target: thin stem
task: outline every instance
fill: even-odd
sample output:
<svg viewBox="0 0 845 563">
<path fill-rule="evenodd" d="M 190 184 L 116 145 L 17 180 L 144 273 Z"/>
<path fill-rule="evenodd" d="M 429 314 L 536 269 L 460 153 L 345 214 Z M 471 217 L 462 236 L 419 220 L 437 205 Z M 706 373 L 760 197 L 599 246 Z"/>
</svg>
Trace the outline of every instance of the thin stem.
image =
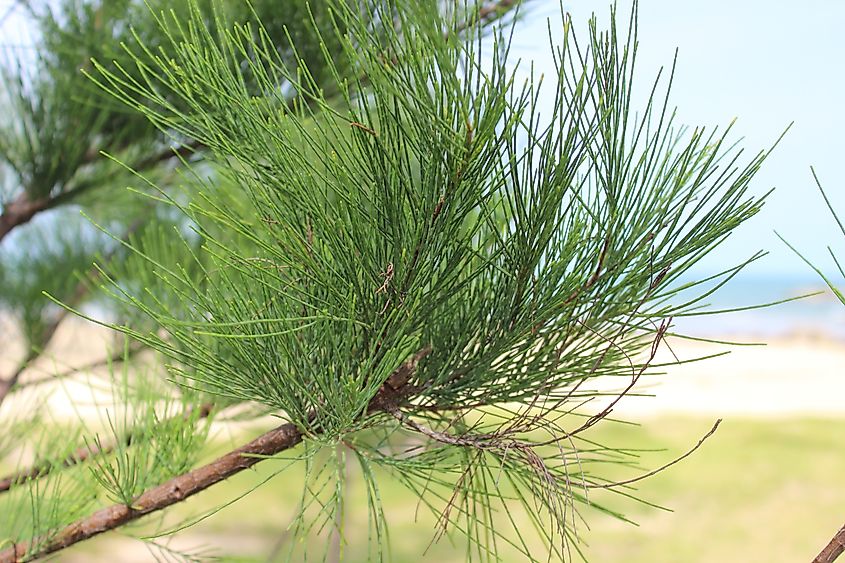
<svg viewBox="0 0 845 563">
<path fill-rule="evenodd" d="M 21 193 L 5 205 L 0 216 L 0 242 L 14 229 L 29 222 L 35 216 L 40 213 L 71 202 L 77 197 L 95 187 L 96 183 L 84 182 L 73 188 L 54 195 L 31 199 L 25 191 Z M 174 149 L 170 147 L 143 159 L 132 168 L 137 171 L 144 170 L 176 157 L 186 158 L 203 146 L 197 141 L 193 141 Z"/>
<path fill-rule="evenodd" d="M 138 345 L 130 345 L 127 350 L 119 349 L 110 355 L 83 365 L 72 367 L 60 372 L 35 379 L 19 382 L 12 391 L 19 390 L 24 388 L 37 386 L 61 380 L 75 375 L 75 374 L 107 366 L 116 363 L 121 363 L 126 362 L 141 352 L 145 351 L 148 348 Z"/>
<path fill-rule="evenodd" d="M 8 378 L 0 381 L 0 406 L 7 396 L 19 386 L 19 380 L 22 373 L 44 353 L 62 322 L 68 317 L 69 308 L 60 308 L 40 336 L 40 346 L 31 346 L 29 352 L 13 374 Z M 73 295 L 65 302 L 72 307 L 78 305 L 90 292 L 93 282 L 100 275 L 101 269 L 93 267 L 86 276 L 88 283 L 83 280 L 78 283 Z M 134 222 L 120 240 L 126 242 L 143 224 L 142 219 Z M 104 257 L 102 261 L 106 262 L 114 256 L 114 250 Z M 66 375 L 66 371 L 64 374 L 57 374 L 53 379 Z M 44 383 L 51 379 L 42 379 L 37 383 Z"/>
<path fill-rule="evenodd" d="M 698 442 L 698 443 L 684 454 L 663 465 L 658 468 L 636 477 L 627 480 L 619 481 L 597 485 L 597 484 L 586 485 L 588 488 L 601 489 L 613 488 L 634 483 L 655 475 L 678 463 L 691 455 L 702 446 L 705 441 L 715 433 L 723 419 L 717 419 L 713 426 Z"/>
<path fill-rule="evenodd" d="M 31 363 L 35 359 L 40 355 L 33 350 L 31 350 L 24 360 L 20 362 L 18 366 L 15 370 L 8 378 L 0 380 L 0 405 L 16 385 L 20 377 L 26 370 Z"/>
</svg>

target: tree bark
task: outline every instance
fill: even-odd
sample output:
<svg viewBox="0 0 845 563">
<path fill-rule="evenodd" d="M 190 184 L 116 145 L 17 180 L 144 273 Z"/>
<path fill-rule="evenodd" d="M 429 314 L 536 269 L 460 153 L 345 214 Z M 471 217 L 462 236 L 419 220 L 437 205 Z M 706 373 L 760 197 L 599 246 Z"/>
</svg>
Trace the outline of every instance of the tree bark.
<svg viewBox="0 0 845 563">
<path fill-rule="evenodd" d="M 49 539 L 43 538 L 16 544 L 0 552 L 0 563 L 16 563 L 21 560 L 42 557 L 121 526 L 182 501 L 262 461 L 265 456 L 272 456 L 298 445 L 303 439 L 303 432 L 290 422 L 276 428 L 204 466 L 178 476 L 163 484 L 148 490 L 139 496 L 131 505 L 117 504 L 102 509 L 67 526 Z M 420 390 L 409 381 L 420 361 L 431 352 L 431 347 L 427 346 L 413 355 L 394 370 L 369 403 L 366 413 L 389 412 Z"/>
<path fill-rule="evenodd" d="M 25 193 L 22 193 L 10 201 L 4 207 L 0 219 L 0 242 L 16 227 L 26 223 L 32 219 L 36 214 L 48 208 L 50 202 L 49 198 L 40 198 L 36 200 L 30 200 Z"/>
<path fill-rule="evenodd" d="M 825 547 L 813 561 L 813 563 L 831 563 L 837 559 L 845 550 L 845 525 L 843 525 Z"/>
<path fill-rule="evenodd" d="M 222 456 L 209 464 L 174 478 L 145 492 L 130 506 L 118 504 L 104 508 L 64 528 L 46 544 L 39 541 L 16 544 L 0 553 L 0 563 L 16 563 L 21 560 L 44 556 L 116 528 L 154 512 L 182 501 L 241 471 L 249 468 L 265 458 L 256 456 L 272 456 L 295 446 L 302 441 L 303 435 L 295 425 L 287 423 L 272 430 L 245 445 Z M 37 545 L 36 551 L 29 552 L 30 545 Z"/>
<path fill-rule="evenodd" d="M 27 223 L 37 214 L 72 201 L 75 197 L 95 187 L 92 183 L 82 183 L 68 190 L 54 195 L 30 199 L 24 191 L 6 204 L 0 214 L 0 242 L 15 228 Z M 174 157 L 187 158 L 204 146 L 199 141 L 192 141 L 176 148 L 168 147 L 135 163 L 132 168 L 137 171 L 141 171 L 157 165 Z"/>
<path fill-rule="evenodd" d="M 78 448 L 59 465 L 49 462 L 37 463 L 28 468 L 17 471 L 0 478 L 0 494 L 9 491 L 13 485 L 40 478 L 52 472 L 58 467 L 69 467 L 82 463 L 96 456 L 111 454 L 117 447 L 118 443 L 112 442 L 99 446 L 86 446 Z M 215 406 L 211 403 L 204 403 L 199 410 L 198 418 L 208 418 Z M 130 432 L 124 439 L 125 445 L 130 446 L 136 438 L 136 433 Z M 189 410 L 180 416 L 187 418 L 193 412 Z M 2 391 L 2 383 L 0 383 L 0 391 Z"/>
</svg>

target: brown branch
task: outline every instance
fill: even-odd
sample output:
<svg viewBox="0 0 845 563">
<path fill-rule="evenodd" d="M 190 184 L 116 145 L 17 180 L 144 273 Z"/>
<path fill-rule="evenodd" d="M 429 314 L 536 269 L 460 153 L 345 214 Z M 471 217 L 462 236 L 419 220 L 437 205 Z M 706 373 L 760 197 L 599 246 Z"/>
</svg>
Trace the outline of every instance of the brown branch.
<svg viewBox="0 0 845 563">
<path fill-rule="evenodd" d="M 32 349 L 28 355 L 20 363 L 13 373 L 7 379 L 0 379 L 0 407 L 8 395 L 17 388 L 20 377 L 27 369 L 41 354 Z M 53 338 L 51 334 L 48 339 Z"/>
<path fill-rule="evenodd" d="M 0 493 L 7 492 L 15 485 L 45 476 L 58 467 L 67 468 L 84 462 L 94 457 L 111 453 L 117 448 L 117 443 L 113 442 L 104 445 L 100 444 L 93 446 L 85 446 L 77 449 L 58 465 L 48 461 L 38 463 L 29 468 L 17 471 L 0 479 Z M 208 418 L 215 407 L 212 403 L 206 403 L 200 406 L 199 413 L 199 419 Z M 138 432 L 130 432 L 123 440 L 124 445 L 128 446 L 138 439 Z M 193 411 L 189 409 L 181 415 L 184 419 L 189 417 Z M 175 417 L 161 422 L 164 424 L 175 419 Z"/>
<path fill-rule="evenodd" d="M 478 14 L 479 20 L 484 21 L 492 21 L 500 18 L 502 14 L 512 9 L 516 4 L 518 0 L 499 0 L 499 1 L 480 8 Z"/>
<path fill-rule="evenodd" d="M 41 198 L 34 200 L 30 200 L 26 193 L 21 193 L 15 198 L 4 205 L 2 213 L 0 213 L 0 242 L 16 227 L 29 222 L 36 214 L 49 208 L 49 204 L 50 198 Z"/>
<path fill-rule="evenodd" d="M 90 182 L 83 182 L 71 189 L 52 195 L 32 199 L 24 192 L 5 204 L 0 215 L 0 243 L 13 230 L 17 227 L 26 224 L 37 214 L 70 202 L 97 185 Z M 199 141 L 192 141 L 174 149 L 170 147 L 141 160 L 132 167 L 135 170 L 140 171 L 156 165 L 175 157 L 186 158 L 203 146 Z"/>
<path fill-rule="evenodd" d="M 303 433 L 294 424 L 286 423 L 206 465 L 176 477 L 163 484 L 148 490 L 138 497 L 131 505 L 117 504 L 102 509 L 65 527 L 46 541 L 37 539 L 30 542 L 16 544 L 0 553 L 0 563 L 15 563 L 21 560 L 45 556 L 124 525 L 154 512 L 161 510 L 184 500 L 260 462 L 264 457 L 278 454 L 299 444 L 303 438 Z"/>
<path fill-rule="evenodd" d="M 845 550 L 845 525 L 843 525 L 819 554 L 815 558 L 812 563 L 833 563 Z"/>
<path fill-rule="evenodd" d="M 16 563 L 21 560 L 41 557 L 61 550 L 178 503 L 256 464 L 268 456 L 273 456 L 296 446 L 303 440 L 304 433 L 292 423 L 286 423 L 266 433 L 254 440 L 222 456 L 211 463 L 178 476 L 163 484 L 145 491 L 131 505 L 117 504 L 102 509 L 67 526 L 48 538 L 39 538 L 26 542 L 18 543 L 0 552 L 0 563 Z M 431 352 L 431 348 L 426 346 L 395 369 L 369 403 L 366 413 L 374 413 L 396 407 L 419 389 L 409 383 L 419 361 Z"/>
<path fill-rule="evenodd" d="M 666 333 L 670 327 L 671 323 L 671 316 L 668 320 L 664 320 L 658 328 L 651 345 L 649 356 L 641 366 L 639 370 L 635 370 L 629 383 L 624 389 L 615 396 L 613 400 L 598 413 L 592 416 L 576 430 L 569 435 L 574 435 L 582 432 L 609 416 L 617 404 L 625 397 L 629 394 L 649 367 L 650 367 L 658 352 L 660 343 L 664 341 Z M 613 346 L 619 346 L 612 340 L 592 369 L 595 370 L 606 355 Z M 581 379 L 575 387 L 576 388 L 586 379 Z"/>
</svg>

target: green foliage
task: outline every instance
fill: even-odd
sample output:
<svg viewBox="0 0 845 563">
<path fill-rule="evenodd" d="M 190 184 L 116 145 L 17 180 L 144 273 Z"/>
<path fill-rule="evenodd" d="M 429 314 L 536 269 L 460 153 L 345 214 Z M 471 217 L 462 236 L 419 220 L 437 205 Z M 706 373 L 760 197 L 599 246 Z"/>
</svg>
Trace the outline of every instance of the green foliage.
<svg viewBox="0 0 845 563">
<path fill-rule="evenodd" d="M 818 267 L 805 258 L 799 251 L 784 239 L 778 235 L 781 240 L 821 277 L 834 295 L 841 303 L 845 304 L 845 294 L 842 289 L 836 286 L 833 280 Z M 815 171 L 816 170 L 812 170 L 813 177 L 826 205 L 837 225 L 841 233 L 845 236 L 845 226 L 842 222 L 836 211 L 833 207 Z M 842 278 L 845 279 L 845 270 L 833 250 L 832 247 L 828 246 L 828 251 L 833 262 Z"/>
<path fill-rule="evenodd" d="M 694 314 L 706 281 L 682 284 L 679 277 L 760 209 L 762 201 L 746 191 L 766 152 L 745 160 L 723 131 L 679 128 L 668 100 L 671 78 L 652 83 L 645 107 L 635 108 L 636 14 L 626 29 L 598 30 L 594 20 L 577 40 L 571 20 L 549 25 L 556 74 L 519 83 L 506 26 L 486 27 L 502 13 L 471 3 L 399 0 L 241 3 L 194 0 L 177 4 L 67 0 L 58 13 L 42 16 L 46 54 L 39 59 L 44 78 L 12 81 L 6 92 L 20 116 L 0 153 L 19 180 L 19 193 L 80 203 L 98 230 L 91 247 L 55 244 L 19 276 L 3 264 L 9 303 L 20 304 L 37 287 L 78 314 L 91 317 L 168 358 L 164 375 L 154 355 L 152 368 L 108 369 L 113 385 L 101 428 L 85 428 L 88 455 L 82 467 L 63 468 L 64 457 L 49 457 L 55 481 L 17 483 L 1 507 L 23 515 L 25 490 L 52 516 L 3 529 L 4 541 L 43 540 L 86 508 L 113 502 L 131 507 L 142 492 L 194 467 L 209 431 L 203 408 L 272 414 L 294 424 L 307 438 L 289 459 L 307 467 L 299 510 L 291 529 L 297 539 L 316 533 L 343 539 L 348 465 L 358 465 L 367 493 L 370 559 L 388 558 L 388 525 L 379 491 L 385 473 L 400 481 L 440 518 L 436 536 L 464 536 L 468 559 L 495 560 L 504 545 L 538 559 L 528 535 L 537 534 L 553 557 L 570 559 L 578 550 L 577 526 L 584 506 L 607 510 L 590 498 L 589 489 L 610 487 L 601 467 L 628 458 L 581 435 L 604 418 L 648 369 L 674 315 Z M 86 294 L 108 313 L 100 316 L 68 297 L 72 275 L 98 251 L 101 258 L 88 276 L 103 286 Z M 65 512 L 42 487 L 70 479 L 85 493 Z M 130 176 L 133 195 L 104 203 L 105 192 Z M 595 377 L 618 378 L 620 393 L 609 398 L 593 386 Z M 292 544 L 289 558 L 322 557 L 314 551 Z M 56 286 L 46 282 L 52 262 L 63 275 Z M 40 123 L 54 119 L 61 124 L 51 133 L 40 132 Z M 88 161 L 93 148 L 106 150 L 112 158 Z M 521 509 L 534 528 L 528 531 L 512 514 Z M 552 92 L 553 104 L 541 109 L 541 92 Z M 53 88 L 71 89 L 75 95 L 61 98 Z"/>
<path fill-rule="evenodd" d="M 95 488 L 81 476 L 63 473 L 59 473 L 36 481 L 18 490 L 10 491 L 3 500 L 3 511 L 0 511 L 0 548 L 7 548 L 15 542 L 27 540 L 34 541 L 34 547 L 48 543 L 60 529 L 86 514 L 95 506 L 96 495 L 91 492 Z"/>
<path fill-rule="evenodd" d="M 759 208 L 761 202 L 746 195 L 747 185 L 765 157 L 764 152 L 742 165 L 739 152 L 725 148 L 726 135 L 699 129 L 678 133 L 668 103 L 654 89 L 643 112 L 631 109 L 636 38 L 633 26 L 626 37 L 590 26 L 585 44 L 576 43 L 568 20 L 554 53 L 558 74 L 548 78 L 556 98 L 550 113 L 540 116 L 538 80 L 517 85 L 503 31 L 483 42 L 469 10 L 439 11 L 435 2 L 378 2 L 353 8 L 337 2 L 331 10 L 339 52 L 323 51 L 331 96 L 304 62 L 293 66 L 278 54 L 298 48 L 292 41 L 279 46 L 260 25 L 207 25 L 196 6 L 188 22 L 165 12 L 159 20 L 169 40 L 158 54 L 150 48 L 131 49 L 133 66 L 115 71 L 95 61 L 94 81 L 164 130 L 201 141 L 227 182 L 197 181 L 187 204 L 178 204 L 202 240 L 188 264 L 165 263 L 139 250 L 135 268 L 155 272 L 160 288 L 139 293 L 116 285 L 113 295 L 145 312 L 161 330 L 149 332 L 114 326 L 172 358 L 171 373 L 230 401 L 255 401 L 281 413 L 319 444 L 333 445 L 376 424 L 416 431 L 430 443 L 413 460 L 421 469 L 402 474 L 423 497 L 432 475 L 442 475 L 454 490 L 443 518 L 469 537 L 480 560 L 496 556 L 495 499 L 524 503 L 553 553 L 564 558 L 572 542 L 570 519 L 577 503 L 589 503 L 579 489 L 599 482 L 579 464 L 580 449 L 562 445 L 580 432 L 548 421 L 597 397 L 586 382 L 597 376 L 639 377 L 651 359 L 642 354 L 658 344 L 672 315 L 689 313 L 691 304 L 672 305 L 679 276 Z M 314 462 L 314 487 L 304 489 L 322 507 L 305 528 L 329 523 L 340 506 L 342 471 Z M 411 356 L 421 359 L 412 379 L 413 392 L 391 413 L 371 408 L 388 378 Z M 524 404 L 488 425 L 459 424 L 471 409 Z M 381 555 L 384 527 L 374 482 L 371 490 L 373 542 Z M 374 36 L 367 21 L 393 21 Z M 181 303 L 161 302 L 157 295 L 176 295 Z M 370 447 L 355 456 L 364 461 L 378 448 Z M 608 413 L 599 410 L 587 427 Z"/>
<path fill-rule="evenodd" d="M 47 291 L 69 304 L 75 302 L 75 294 L 87 283 L 84 274 L 94 260 L 98 248 L 109 245 L 110 241 L 105 236 L 90 237 L 91 233 L 80 217 L 64 214 L 58 233 L 47 230 L 26 232 L 18 238 L 18 247 L 5 246 L 0 253 L 0 285 L 4 289 L 0 293 L 0 305 L 20 318 L 27 345 L 37 349 L 43 345 L 45 333 L 51 330 L 60 308 L 42 297 L 41 292 Z"/>
</svg>

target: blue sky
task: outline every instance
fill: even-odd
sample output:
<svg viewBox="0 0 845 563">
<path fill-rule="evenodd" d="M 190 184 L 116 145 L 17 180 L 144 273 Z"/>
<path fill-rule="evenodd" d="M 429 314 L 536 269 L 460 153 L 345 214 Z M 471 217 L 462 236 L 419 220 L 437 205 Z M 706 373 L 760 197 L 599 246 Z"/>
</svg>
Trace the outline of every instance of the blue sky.
<svg viewBox="0 0 845 563">
<path fill-rule="evenodd" d="M 640 0 L 638 65 L 642 88 L 647 87 L 661 65 L 670 66 L 676 46 L 680 51 L 671 101 L 677 106 L 680 122 L 689 125 L 724 126 L 737 117 L 734 131 L 745 139 L 743 144 L 751 153 L 769 147 L 792 121 L 792 128 L 753 181 L 753 192 L 760 194 L 775 188 L 763 211 L 706 260 L 703 268 L 714 271 L 744 259 L 760 248 L 771 253 L 754 266 L 750 272 L 800 277 L 811 275 L 805 265 L 773 234 L 775 229 L 815 262 L 832 272 L 826 246 L 831 245 L 845 257 L 845 241 L 825 207 L 809 169 L 814 166 L 835 207 L 845 216 L 845 55 L 845 0 L 805 0 L 801 2 L 773 0 L 712 0 L 708 2 L 681 2 L 669 0 Z M 516 54 L 534 60 L 539 71 L 553 68 L 547 54 L 546 16 L 559 21 L 557 2 L 539 2 L 520 27 L 516 40 Z M 576 25 L 576 33 L 584 30 L 584 23 L 594 11 L 602 22 L 608 21 L 608 0 L 582 0 L 564 3 Z M 619 1 L 620 16 L 626 19 L 631 10 L 626 1 Z"/>
<path fill-rule="evenodd" d="M 712 0 L 708 2 L 680 2 L 669 0 L 641 0 L 639 67 L 642 87 L 648 85 L 661 65 L 670 65 L 676 47 L 680 50 L 672 101 L 678 107 L 680 122 L 689 125 L 725 126 L 736 117 L 735 132 L 744 137 L 744 145 L 751 153 L 768 147 L 792 121 L 793 127 L 754 180 L 753 189 L 757 194 L 776 188 L 762 212 L 705 261 L 703 270 L 716 271 L 745 259 L 759 249 L 769 250 L 771 254 L 753 267 L 752 272 L 809 278 L 809 269 L 773 235 L 775 228 L 817 264 L 832 272 L 826 246 L 831 244 L 845 256 L 845 243 L 814 184 L 809 167 L 814 165 L 833 203 L 845 216 L 845 95 L 845 36 L 840 29 L 845 20 L 845 0 L 805 0 L 799 3 L 776 0 Z M 514 54 L 534 61 L 538 72 L 553 70 L 548 54 L 546 17 L 559 21 L 559 7 L 556 1 L 535 0 L 534 8 L 518 26 Z M 576 31 L 583 31 L 591 12 L 598 13 L 600 21 L 607 21 L 608 0 L 582 0 L 564 3 L 576 23 Z M 25 29 L 13 12 L 0 29 L 0 44 L 26 43 Z M 628 2 L 620 1 L 620 16 L 627 19 Z M 0 0 L 0 15 L 5 13 L 12 0 Z"/>
</svg>

